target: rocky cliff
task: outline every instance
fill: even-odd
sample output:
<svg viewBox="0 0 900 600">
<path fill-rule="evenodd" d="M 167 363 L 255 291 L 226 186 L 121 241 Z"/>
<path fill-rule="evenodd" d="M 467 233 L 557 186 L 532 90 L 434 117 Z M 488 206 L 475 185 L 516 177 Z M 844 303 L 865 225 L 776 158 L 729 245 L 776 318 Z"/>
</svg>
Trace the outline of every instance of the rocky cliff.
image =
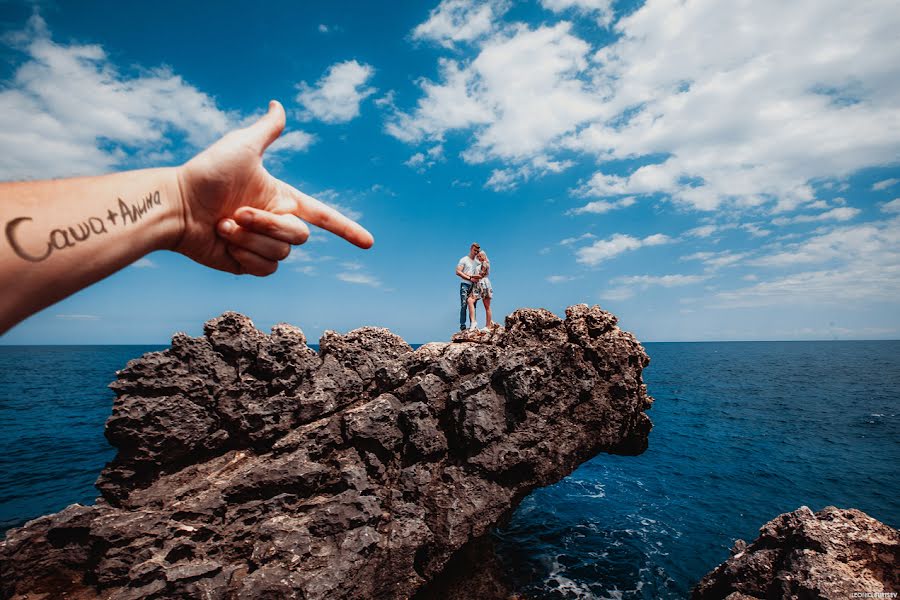
<svg viewBox="0 0 900 600">
<path fill-rule="evenodd" d="M 845 600 L 853 598 L 896 598 L 896 592 L 900 591 L 900 532 L 857 510 L 828 507 L 815 514 L 805 506 L 795 511 L 780 515 L 762 527 L 758 538 L 748 546 L 742 539 L 737 541 L 729 559 L 701 580 L 693 592 L 693 600 L 813 599 L 822 600 Z"/>
<path fill-rule="evenodd" d="M 432 343 L 413 350 L 405 341 L 384 329 L 364 328 L 342 335 L 327 331 L 316 354 L 298 328 L 279 324 L 266 336 L 241 315 L 230 313 L 206 323 L 204 337 L 174 336 L 171 348 L 131 361 L 111 386 L 117 396 L 105 434 L 118 453 L 97 480 L 102 497 L 93 507 L 75 505 L 10 532 L 0 547 L 0 592 L 3 598 L 67 597 L 72 598 L 408 598 L 441 573 L 448 561 L 506 517 L 531 490 L 557 481 L 598 452 L 637 454 L 645 450 L 651 424 L 644 412 L 652 404 L 640 376 L 649 359 L 633 336 L 618 329 L 614 315 L 581 304 L 568 309 L 565 321 L 544 310 L 519 310 L 508 317 L 505 329 L 477 342 Z"/>
</svg>

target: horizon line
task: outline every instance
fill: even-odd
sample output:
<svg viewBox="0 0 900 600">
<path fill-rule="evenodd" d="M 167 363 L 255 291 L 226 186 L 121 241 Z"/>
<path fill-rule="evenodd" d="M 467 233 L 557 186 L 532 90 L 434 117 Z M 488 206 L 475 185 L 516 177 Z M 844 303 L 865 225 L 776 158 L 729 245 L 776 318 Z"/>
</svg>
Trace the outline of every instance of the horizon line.
<svg viewBox="0 0 900 600">
<path fill-rule="evenodd" d="M 857 339 L 770 339 L 756 340 L 734 339 L 710 340 L 638 340 L 640 344 L 681 343 L 765 343 L 782 342 L 786 343 L 801 342 L 899 342 L 900 338 L 865 338 Z M 139 342 L 135 343 L 39 343 L 10 344 L 0 342 L 0 347 L 78 347 L 137 346 L 170 346 L 172 342 L 162 343 Z M 450 341 L 433 340 L 429 342 L 405 342 L 412 346 L 420 346 L 430 343 L 454 343 Z M 320 345 L 307 343 L 307 346 Z"/>
</svg>

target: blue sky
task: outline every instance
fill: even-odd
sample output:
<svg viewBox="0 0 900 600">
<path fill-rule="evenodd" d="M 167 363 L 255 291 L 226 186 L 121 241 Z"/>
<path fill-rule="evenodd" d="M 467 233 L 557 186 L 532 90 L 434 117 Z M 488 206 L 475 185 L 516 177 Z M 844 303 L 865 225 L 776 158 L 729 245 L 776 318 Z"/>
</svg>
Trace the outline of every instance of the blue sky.
<svg viewBox="0 0 900 600">
<path fill-rule="evenodd" d="M 356 2 L 206 3 L 41 3 L 1 4 L 0 178 L 7 180 L 64 176 L 180 163 L 225 131 L 259 115 L 270 98 L 280 99 L 288 111 L 288 133 L 265 163 L 275 175 L 357 217 L 376 237 L 375 247 L 363 252 L 319 231 L 268 279 L 238 277 L 205 269 L 176 254 L 157 253 L 17 325 L 0 343 L 166 343 L 175 330 L 199 335 L 204 321 L 228 309 L 244 312 L 264 331 L 280 320 L 299 325 L 313 341 L 326 329 L 344 331 L 363 325 L 387 326 L 413 343 L 446 339 L 455 328 L 458 298 L 454 266 L 471 241 L 479 241 L 492 260 L 496 316 L 521 307 L 545 307 L 561 314 L 571 303 L 600 303 L 643 341 L 900 338 L 900 27 L 900 11 L 894 2 L 760 1 L 749 3 L 582 0 L 486 1 L 446 0 L 433 2 Z"/>
</svg>

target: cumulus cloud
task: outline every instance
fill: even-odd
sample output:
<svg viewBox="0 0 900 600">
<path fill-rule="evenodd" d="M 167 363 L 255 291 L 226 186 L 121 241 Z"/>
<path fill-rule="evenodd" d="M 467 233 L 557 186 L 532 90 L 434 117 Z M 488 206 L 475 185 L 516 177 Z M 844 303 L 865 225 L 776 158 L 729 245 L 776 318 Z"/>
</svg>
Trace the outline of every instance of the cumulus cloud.
<svg viewBox="0 0 900 600">
<path fill-rule="evenodd" d="M 442 0 L 438 6 L 430 12 L 429 18 L 414 29 L 412 35 L 414 39 L 433 41 L 451 49 L 456 43 L 476 41 L 495 30 L 496 19 L 508 9 L 509 3 L 504 0 Z"/>
<path fill-rule="evenodd" d="M 636 250 L 645 246 L 653 246 L 670 243 L 674 240 L 663 234 L 653 234 L 642 239 L 618 233 L 607 239 L 594 241 L 591 245 L 576 250 L 577 262 L 591 266 L 595 266 L 624 252 Z"/>
<path fill-rule="evenodd" d="M 195 87 L 167 67 L 144 68 L 128 74 L 115 65 L 101 46 L 93 44 L 62 44 L 54 41 L 45 21 L 38 15 L 33 15 L 24 30 L 2 38 L 21 57 L 10 79 L 0 84 L 0 179 L 31 179 L 96 174 L 129 167 L 153 166 L 186 158 L 186 152 L 193 152 L 207 145 L 230 129 L 246 123 L 246 118 L 237 113 L 220 109 L 213 98 Z M 294 130 L 274 144 L 274 152 L 285 152 L 305 149 L 313 139 L 308 134 Z M 173 143 L 173 138 L 179 138 L 180 147 Z"/>
<path fill-rule="evenodd" d="M 296 100 L 303 108 L 303 117 L 309 119 L 318 119 L 327 123 L 342 123 L 347 122 L 360 115 L 360 103 L 374 93 L 376 89 L 365 86 L 374 73 L 374 69 L 370 66 L 353 60 L 333 64 L 313 86 L 303 81 L 298 85 L 299 91 Z"/>
<path fill-rule="evenodd" d="M 108 171 L 127 163 L 133 153 L 143 154 L 152 159 L 170 160 L 168 134 L 175 133 L 185 136 L 190 146 L 199 147 L 212 141 L 236 123 L 235 115 L 219 110 L 214 100 L 165 67 L 146 70 L 132 76 L 119 72 L 100 45 L 59 44 L 54 42 L 44 20 L 37 14 L 30 19 L 26 30 L 5 38 L 24 58 L 0 90 L 0 179 L 23 179 L 94 174 Z"/>
<path fill-rule="evenodd" d="M 440 82 L 420 81 L 423 96 L 412 111 L 397 113 L 387 126 L 388 133 L 404 141 L 442 140 L 448 131 L 464 129 L 474 129 L 473 143 L 464 154 L 465 160 L 475 163 L 497 158 L 521 165 L 530 165 L 533 170 L 524 173 L 525 177 L 559 171 L 570 166 L 570 162 L 550 160 L 546 155 L 547 145 L 565 133 L 573 133 L 578 124 L 599 114 L 600 100 L 593 95 L 586 84 L 571 75 L 587 68 L 590 45 L 571 34 L 571 24 L 563 23 L 534 29 L 521 25 L 495 35 L 484 42 L 477 57 L 469 63 L 443 58 L 440 63 Z M 522 178 L 523 173 L 510 171 L 504 180 Z"/>
<path fill-rule="evenodd" d="M 889 0 L 872 0 L 848 4 L 837 0 L 807 0 L 789 4 L 767 0 L 737 5 L 704 1 L 650 0 L 614 24 L 617 40 L 601 48 L 577 36 L 567 21 L 538 27 L 517 23 L 481 28 L 471 59 L 442 59 L 438 81 L 420 81 L 422 95 L 412 109 L 396 113 L 387 131 L 410 144 L 443 137 L 452 130 L 470 135 L 464 158 L 471 162 L 501 161 L 494 181 L 501 189 L 515 182 L 516 168 L 536 160 L 555 160 L 562 152 L 579 153 L 601 163 L 599 170 L 576 190 L 580 193 L 600 197 L 661 194 L 686 207 L 706 211 L 721 209 L 789 211 L 815 201 L 818 182 L 840 180 L 863 168 L 896 163 L 900 144 L 900 82 L 895 69 L 900 55 L 900 14 Z M 588 1 L 546 0 L 552 10 L 602 4 Z M 607 161 L 635 160 L 639 166 L 623 175 Z"/>
</svg>

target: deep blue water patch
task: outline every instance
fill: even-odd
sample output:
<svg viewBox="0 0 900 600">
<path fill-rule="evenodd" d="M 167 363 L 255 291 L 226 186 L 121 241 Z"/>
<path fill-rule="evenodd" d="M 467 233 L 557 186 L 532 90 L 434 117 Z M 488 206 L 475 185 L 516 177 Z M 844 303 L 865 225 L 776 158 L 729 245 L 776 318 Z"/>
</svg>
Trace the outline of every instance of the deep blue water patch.
<svg viewBox="0 0 900 600">
<path fill-rule="evenodd" d="M 648 451 L 637 457 L 599 455 L 558 484 L 536 491 L 521 504 L 508 525 L 495 533 L 501 559 L 519 590 L 528 598 L 601 598 L 682 599 L 696 580 L 725 558 L 735 538 L 754 539 L 760 525 L 782 512 L 806 505 L 816 510 L 828 505 L 856 507 L 895 527 L 900 526 L 898 414 L 900 410 L 900 341 L 878 342 L 782 342 L 645 344 L 652 361 L 644 377 L 656 402 L 650 413 L 654 425 Z M 161 346 L 100 346 L 0 347 L 0 529 L 4 530 L 76 502 L 89 503 L 98 495 L 92 483 L 113 453 L 102 434 L 114 395 L 106 387 L 128 360 Z"/>
<path fill-rule="evenodd" d="M 735 538 L 754 539 L 760 526 L 777 515 L 806 505 L 816 511 L 828 505 L 858 508 L 894 527 L 900 526 L 898 414 L 900 410 L 900 341 L 866 342 L 646 343 L 652 363 L 643 375 L 656 402 L 649 413 L 654 423 L 648 451 L 637 457 L 598 455 L 559 484 L 536 491 L 522 503 L 507 526 L 496 533 L 500 555 L 518 588 L 529 598 L 601 598 L 684 599 L 698 579 L 726 558 Z"/>
</svg>

